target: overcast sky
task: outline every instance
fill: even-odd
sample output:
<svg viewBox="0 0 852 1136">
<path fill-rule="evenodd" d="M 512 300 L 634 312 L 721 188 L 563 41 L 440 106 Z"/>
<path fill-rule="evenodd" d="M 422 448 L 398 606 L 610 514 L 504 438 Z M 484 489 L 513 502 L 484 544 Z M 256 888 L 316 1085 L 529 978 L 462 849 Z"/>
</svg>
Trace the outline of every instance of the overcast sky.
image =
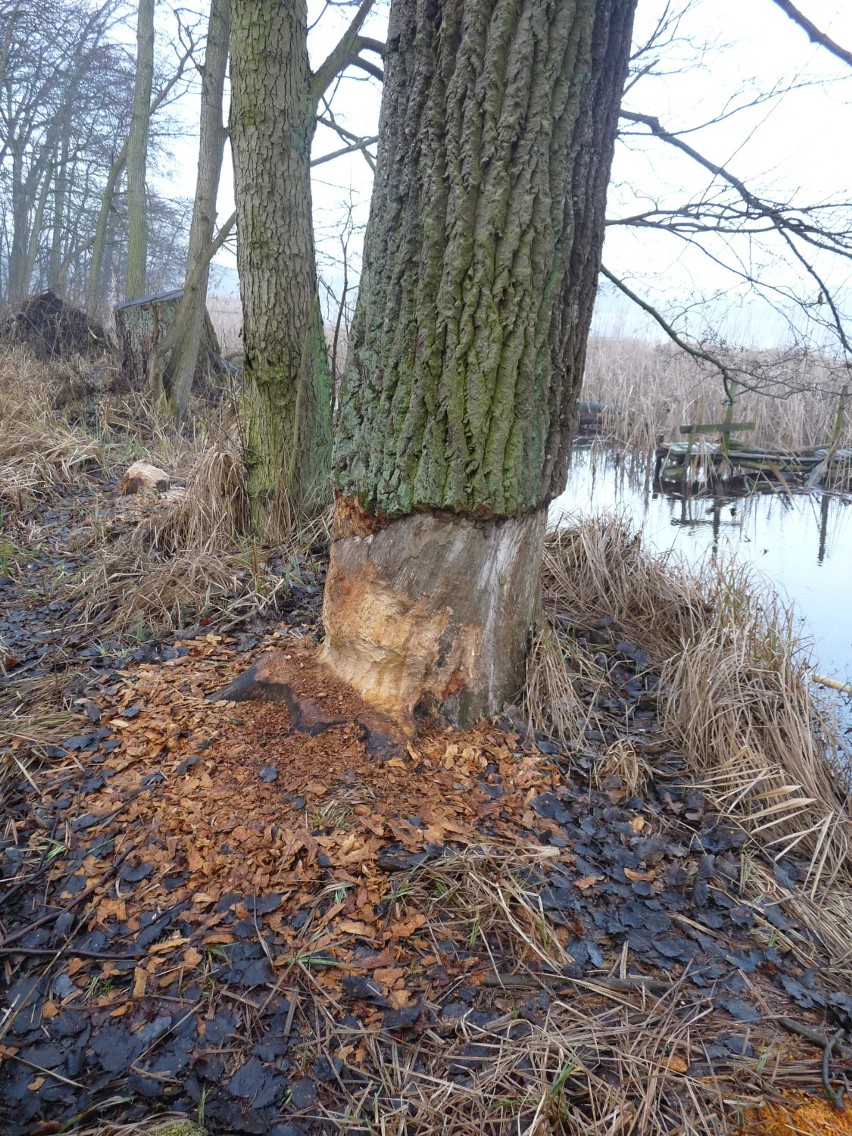
<svg viewBox="0 0 852 1136">
<path fill-rule="evenodd" d="M 852 70 L 808 39 L 771 0 L 698 0 L 680 23 L 677 40 L 658 53 L 660 75 L 646 75 L 625 98 L 625 108 L 657 116 L 670 130 L 701 125 L 775 87 L 787 93 L 686 136 L 710 160 L 729 168 L 758 192 L 778 201 L 797 200 L 801 205 L 852 199 Z M 698 251 L 671 237 L 611 228 L 608 233 L 603 261 L 636 290 L 677 318 L 690 334 L 705 335 L 716 324 L 729 339 L 766 344 L 785 338 L 785 324 L 767 304 L 746 293 L 735 278 Z M 612 217 L 629 215 L 653 203 L 666 207 L 714 197 L 713 177 L 659 142 L 632 138 L 618 144 L 608 207 Z M 341 277 L 333 262 L 339 255 L 339 232 L 351 204 L 356 226 L 365 223 L 369 205 L 370 172 L 362 157 L 355 155 L 315 168 L 314 201 L 321 275 L 338 291 Z M 380 92 L 375 81 L 358 77 L 342 81 L 334 103 L 339 122 L 363 135 L 376 133 Z M 778 259 L 775 248 L 755 242 L 735 248 L 735 255 L 766 283 L 805 294 L 807 287 L 797 270 Z M 852 50 L 852 3 L 848 0 L 798 0 L 803 12 L 837 41 Z M 598 327 L 604 331 L 654 334 L 646 319 L 602 288 L 598 308 Z M 313 31 L 310 44 L 313 65 L 322 59 L 345 26 L 347 12 L 331 10 Z M 176 191 L 191 197 L 195 185 L 192 146 L 180 146 L 172 178 Z M 664 0 L 638 0 L 636 42 L 645 40 L 667 6 Z M 835 286 L 848 296 L 852 290 L 848 264 L 821 265 Z M 230 165 L 223 173 L 220 220 L 234 207 Z M 313 151 L 317 157 L 341 146 L 339 138 L 320 128 Z M 382 38 L 388 5 L 379 0 L 367 31 Z M 220 289 L 235 289 L 233 268 L 220 279 Z M 730 251 L 718 244 L 710 250 L 720 259 L 731 259 Z M 709 305 L 697 305 L 698 295 L 716 297 Z M 224 267 L 233 266 L 233 257 L 222 257 Z M 357 232 L 350 248 L 354 255 L 358 244 Z M 321 9 L 311 0 L 312 18 Z"/>
</svg>

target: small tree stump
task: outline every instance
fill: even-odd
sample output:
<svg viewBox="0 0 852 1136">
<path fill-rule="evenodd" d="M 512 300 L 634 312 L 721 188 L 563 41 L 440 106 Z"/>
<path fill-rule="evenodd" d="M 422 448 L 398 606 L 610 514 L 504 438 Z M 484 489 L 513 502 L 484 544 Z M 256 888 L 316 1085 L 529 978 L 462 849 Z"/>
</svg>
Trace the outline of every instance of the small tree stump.
<svg viewBox="0 0 852 1136">
<path fill-rule="evenodd" d="M 125 380 L 131 389 L 144 391 L 148 381 L 148 363 L 152 350 L 167 334 L 175 317 L 183 292 L 182 288 L 125 302 L 114 307 L 115 327 L 121 358 L 121 367 Z M 218 340 L 208 313 L 205 310 L 205 324 L 193 384 L 195 389 L 205 384 L 210 376 L 229 370 L 221 355 Z"/>
<path fill-rule="evenodd" d="M 170 477 L 165 471 L 146 462 L 141 460 L 131 464 L 118 486 L 118 492 L 125 494 L 135 494 L 146 490 L 161 492 L 170 489 Z"/>
</svg>

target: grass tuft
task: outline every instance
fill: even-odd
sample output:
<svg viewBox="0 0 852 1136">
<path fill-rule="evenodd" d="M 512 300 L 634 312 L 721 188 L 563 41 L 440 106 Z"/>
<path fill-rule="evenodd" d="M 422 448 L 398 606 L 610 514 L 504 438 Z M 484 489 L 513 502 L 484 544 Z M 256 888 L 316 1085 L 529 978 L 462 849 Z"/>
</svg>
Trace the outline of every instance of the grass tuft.
<svg viewBox="0 0 852 1136">
<path fill-rule="evenodd" d="M 681 749 L 698 782 L 710 791 L 719 808 L 733 817 L 778 858 L 793 850 L 809 859 L 811 894 L 841 882 L 852 887 L 852 783 L 837 759 L 837 742 L 814 700 L 807 647 L 797 638 L 793 615 L 766 582 L 742 568 L 708 561 L 701 570 L 691 570 L 672 555 L 654 556 L 642 550 L 640 537 L 624 518 L 600 516 L 555 531 L 548 537 L 543 578 L 545 612 L 566 659 L 565 671 L 549 656 L 531 678 L 533 689 L 547 689 L 548 699 L 530 700 L 537 728 L 547 729 L 560 714 L 559 700 L 576 698 L 569 660 L 577 651 L 574 639 L 559 628 L 567 612 L 574 627 L 591 629 L 601 617 L 608 617 L 619 634 L 645 651 L 661 675 L 660 710 L 663 726 Z M 622 745 L 617 760 L 624 766 L 628 753 Z"/>
</svg>

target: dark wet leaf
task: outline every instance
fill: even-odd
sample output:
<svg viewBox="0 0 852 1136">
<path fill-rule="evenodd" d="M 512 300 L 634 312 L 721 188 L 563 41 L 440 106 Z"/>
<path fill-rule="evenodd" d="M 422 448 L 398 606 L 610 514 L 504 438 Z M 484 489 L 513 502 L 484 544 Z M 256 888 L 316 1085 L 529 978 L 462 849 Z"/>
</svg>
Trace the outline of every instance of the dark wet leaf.
<svg viewBox="0 0 852 1136">
<path fill-rule="evenodd" d="M 740 1036 L 728 1033 L 721 1033 L 716 1041 L 731 1053 L 737 1056 L 749 1057 L 753 1057 L 755 1052 L 752 1046 L 745 1037 Z"/>
<path fill-rule="evenodd" d="M 282 901 L 282 897 L 280 893 L 270 893 L 266 895 L 245 899 L 245 905 L 251 914 L 258 916 L 268 914 L 278 909 Z"/>
<path fill-rule="evenodd" d="M 842 1027 L 848 1031 L 852 1028 L 852 997 L 841 993 L 830 993 L 826 1000 L 827 1009 L 832 1016 Z"/>
<path fill-rule="evenodd" d="M 344 1066 L 344 1062 L 339 1058 L 329 1058 L 324 1055 L 320 1055 L 314 1061 L 312 1065 L 312 1071 L 315 1078 L 321 1082 L 331 1082 L 336 1080 Z"/>
<path fill-rule="evenodd" d="M 421 1006 L 417 1005 L 401 1009 L 393 1009 L 386 1011 L 383 1017 L 383 1027 L 388 1030 L 391 1031 L 409 1028 L 416 1023 L 420 1015 Z"/>
<path fill-rule="evenodd" d="M 127 883 L 137 883 L 147 878 L 153 870 L 152 864 L 144 862 L 134 866 L 126 867 L 120 877 Z"/>
<path fill-rule="evenodd" d="M 124 1027 L 107 1025 L 93 1036 L 91 1046 L 102 1068 L 109 1073 L 125 1073 L 142 1053 L 146 1045 L 145 1039 L 138 1035 L 131 1035 Z"/>
<path fill-rule="evenodd" d="M 745 973 L 753 973 L 757 967 L 763 960 L 763 956 L 762 952 L 753 950 L 751 951 L 737 951 L 730 953 L 727 957 L 732 964 Z"/>
<path fill-rule="evenodd" d="M 761 1020 L 762 1016 L 756 1008 L 744 1000 L 733 1000 L 720 999 L 720 1005 L 730 1013 L 736 1020 L 746 1022 L 756 1022 Z"/>
<path fill-rule="evenodd" d="M 201 759 L 199 755 L 193 755 L 183 760 L 178 766 L 176 770 L 176 775 L 181 776 L 187 773 L 192 768 L 199 763 Z"/>
<path fill-rule="evenodd" d="M 137 717 L 141 711 L 142 707 L 138 705 L 134 705 L 126 708 L 120 712 L 125 719 L 133 719 Z"/>
<path fill-rule="evenodd" d="M 263 1064 L 257 1057 L 252 1057 L 236 1071 L 227 1083 L 226 1088 L 230 1094 L 253 1102 L 266 1080 L 266 1075 Z"/>
<path fill-rule="evenodd" d="M 278 769 L 272 765 L 265 765 L 261 767 L 259 774 L 260 780 L 266 783 L 271 783 L 278 779 L 279 773 Z"/>
<path fill-rule="evenodd" d="M 375 981 L 364 976 L 344 976 L 341 980 L 342 987 L 350 998 L 363 1000 L 379 1007 L 389 1007 L 389 1003 L 382 993 L 381 987 Z"/>
<path fill-rule="evenodd" d="M 810 1009 L 816 1004 L 813 994 L 805 989 L 805 987 L 795 978 L 782 972 L 778 975 L 778 979 L 785 992 L 799 1007 L 806 1009 Z"/>
<path fill-rule="evenodd" d="M 315 1104 L 317 1097 L 317 1092 L 316 1087 L 312 1079 L 307 1077 L 302 1077 L 291 1086 L 291 1103 L 294 1109 L 303 1110 L 311 1107 Z"/>
<path fill-rule="evenodd" d="M 235 966 L 232 970 L 233 980 L 240 982 L 244 986 L 251 989 L 267 985 L 274 982 L 275 978 L 274 972 L 268 959 L 264 957 L 241 967 Z"/>
</svg>

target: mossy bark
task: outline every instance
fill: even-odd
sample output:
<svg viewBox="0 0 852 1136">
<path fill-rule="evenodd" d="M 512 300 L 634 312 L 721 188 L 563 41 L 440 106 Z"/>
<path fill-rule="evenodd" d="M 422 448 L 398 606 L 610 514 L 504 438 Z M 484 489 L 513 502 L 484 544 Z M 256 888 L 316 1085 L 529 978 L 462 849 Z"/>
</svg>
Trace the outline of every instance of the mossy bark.
<svg viewBox="0 0 852 1136">
<path fill-rule="evenodd" d="M 364 251 L 364 269 L 340 404 L 335 467 L 340 512 L 363 511 L 389 530 L 425 510 L 452 526 L 455 514 L 476 523 L 505 524 L 505 518 L 535 518 L 564 485 L 603 239 L 606 195 L 620 98 L 626 72 L 635 0 L 394 0 L 391 9 L 380 133 L 378 169 Z M 521 684 L 522 664 L 515 662 L 498 685 L 482 681 L 473 671 L 493 671 L 498 655 L 521 661 L 534 600 L 527 590 L 518 598 L 524 610 L 471 657 L 465 680 L 476 695 L 464 700 L 464 719 L 492 711 Z M 374 592 L 395 592 L 403 607 L 420 601 L 416 588 L 377 553 L 374 572 L 368 572 L 370 543 L 353 560 L 351 540 L 378 542 L 378 536 L 348 534 L 333 543 L 330 579 L 356 571 L 369 576 Z M 339 673 L 355 674 L 360 631 L 338 600 L 346 586 L 328 591 L 324 618 Z M 455 559 L 442 567 L 463 587 L 477 587 L 476 541 L 471 538 L 468 583 L 456 564 L 462 544 L 437 540 L 422 548 L 422 571 L 439 581 L 445 548 Z M 528 571 L 538 575 L 542 546 L 531 537 L 513 545 Z M 439 590 L 432 605 L 437 619 L 442 607 L 466 607 L 470 598 Z M 361 693 L 376 698 L 376 677 L 367 677 Z M 421 642 L 425 652 L 441 652 L 427 634 Z M 506 576 L 517 572 L 509 558 L 501 570 Z"/>
<path fill-rule="evenodd" d="M 307 52 L 307 15 L 304 0 L 268 4 L 265 0 L 231 0 L 231 140 L 234 156 L 238 238 L 238 262 L 244 321 L 246 463 L 255 520 L 262 523 L 268 510 L 285 502 L 301 510 L 330 499 L 331 411 L 332 386 L 318 297 L 311 209 L 310 150 L 316 122 Z"/>
</svg>

